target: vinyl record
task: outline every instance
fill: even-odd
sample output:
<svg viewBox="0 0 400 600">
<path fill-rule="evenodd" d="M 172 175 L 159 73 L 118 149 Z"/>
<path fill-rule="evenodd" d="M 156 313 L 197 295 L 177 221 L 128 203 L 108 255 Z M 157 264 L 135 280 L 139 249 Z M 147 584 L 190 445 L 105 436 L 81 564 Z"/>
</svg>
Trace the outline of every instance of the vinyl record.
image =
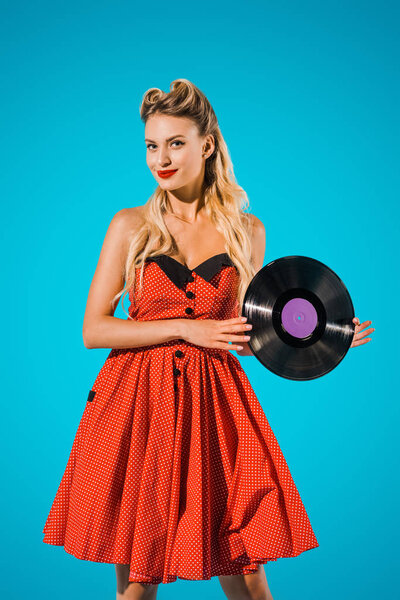
<svg viewBox="0 0 400 600">
<path fill-rule="evenodd" d="M 247 317 L 247 322 L 253 324 L 250 333 L 249 347 L 259 361 L 272 372 L 284 378 L 295 380 L 311 380 L 326 374 L 336 367 L 345 356 L 352 342 L 355 326 L 352 320 L 354 316 L 354 307 L 348 291 L 344 284 L 334 271 L 321 262 L 312 258 L 303 256 L 287 256 L 272 261 L 257 272 L 248 287 L 244 298 L 242 314 Z"/>
</svg>

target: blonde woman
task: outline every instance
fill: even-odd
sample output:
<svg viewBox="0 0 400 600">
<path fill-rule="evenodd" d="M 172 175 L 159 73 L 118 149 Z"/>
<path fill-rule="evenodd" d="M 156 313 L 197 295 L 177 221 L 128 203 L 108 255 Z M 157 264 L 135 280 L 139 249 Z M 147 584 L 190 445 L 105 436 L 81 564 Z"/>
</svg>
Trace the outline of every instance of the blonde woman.
<svg viewBox="0 0 400 600">
<path fill-rule="evenodd" d="M 212 107 L 202 92 L 187 79 L 173 81 L 169 94 L 153 87 L 144 94 L 140 115 L 144 123 L 147 164 L 158 185 L 145 205 L 118 211 L 111 220 L 89 292 L 83 327 L 84 344 L 88 348 L 112 348 L 110 353 L 91 387 L 65 471 L 43 530 L 45 543 L 64 546 L 65 551 L 80 559 L 115 564 L 117 581 L 117 599 L 155 598 L 159 584 L 183 579 L 202 580 L 217 576 L 228 600 L 272 600 L 263 565 L 282 557 L 293 557 L 319 545 L 282 453 L 240 362 L 232 353 L 251 354 L 248 343 L 252 325 L 240 316 L 244 293 L 254 274 L 264 265 L 265 231 L 262 221 L 245 211 L 249 204 L 245 192 L 236 184 L 229 154 Z M 114 317 L 115 305 L 128 294 L 130 305 L 126 320 Z"/>
</svg>

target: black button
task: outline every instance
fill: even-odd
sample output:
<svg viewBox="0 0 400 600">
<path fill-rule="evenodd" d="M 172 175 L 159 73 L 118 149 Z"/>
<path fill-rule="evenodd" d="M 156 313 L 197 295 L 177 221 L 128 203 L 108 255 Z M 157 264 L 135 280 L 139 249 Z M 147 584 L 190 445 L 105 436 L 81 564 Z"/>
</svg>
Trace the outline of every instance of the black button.
<svg viewBox="0 0 400 600">
<path fill-rule="evenodd" d="M 178 368 L 174 367 L 173 371 L 174 375 L 178 376 L 179 374 L 180 376 L 181 372 Z"/>
<path fill-rule="evenodd" d="M 178 349 L 178 350 L 175 351 L 175 356 L 177 356 L 179 358 L 183 356 L 183 352 L 182 351 Z"/>
<path fill-rule="evenodd" d="M 193 311 L 194 310 L 190 307 L 187 307 L 185 310 L 185 311 L 187 314 L 191 314 Z"/>
<path fill-rule="evenodd" d="M 187 291 L 186 294 L 187 297 L 190 298 L 194 298 L 195 296 L 195 294 L 191 291 Z"/>
</svg>

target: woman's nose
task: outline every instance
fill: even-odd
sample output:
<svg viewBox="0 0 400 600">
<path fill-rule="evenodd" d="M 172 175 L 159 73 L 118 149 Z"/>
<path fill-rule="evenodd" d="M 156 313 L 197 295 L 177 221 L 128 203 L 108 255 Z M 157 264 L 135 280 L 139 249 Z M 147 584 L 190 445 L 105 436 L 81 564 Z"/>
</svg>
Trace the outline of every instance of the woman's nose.
<svg viewBox="0 0 400 600">
<path fill-rule="evenodd" d="M 158 158 L 158 162 L 161 167 L 166 165 L 170 164 L 170 160 L 167 152 L 162 150 L 161 149 Z"/>
</svg>

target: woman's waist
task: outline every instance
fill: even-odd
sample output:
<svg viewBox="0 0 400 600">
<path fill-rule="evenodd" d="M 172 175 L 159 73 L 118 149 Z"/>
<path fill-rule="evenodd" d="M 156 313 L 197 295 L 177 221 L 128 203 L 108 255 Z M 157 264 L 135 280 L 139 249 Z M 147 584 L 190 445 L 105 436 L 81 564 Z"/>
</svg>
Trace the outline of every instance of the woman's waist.
<svg viewBox="0 0 400 600">
<path fill-rule="evenodd" d="M 210 355 L 225 356 L 232 351 L 225 349 L 200 346 L 179 338 L 165 342 L 148 345 L 137 346 L 128 348 L 118 349 L 112 349 L 109 356 L 116 356 L 127 353 L 131 354 L 142 353 L 149 353 L 150 352 L 155 353 L 168 351 L 172 353 L 176 352 L 178 353 L 195 354 L 195 355 L 204 353 Z"/>
</svg>

